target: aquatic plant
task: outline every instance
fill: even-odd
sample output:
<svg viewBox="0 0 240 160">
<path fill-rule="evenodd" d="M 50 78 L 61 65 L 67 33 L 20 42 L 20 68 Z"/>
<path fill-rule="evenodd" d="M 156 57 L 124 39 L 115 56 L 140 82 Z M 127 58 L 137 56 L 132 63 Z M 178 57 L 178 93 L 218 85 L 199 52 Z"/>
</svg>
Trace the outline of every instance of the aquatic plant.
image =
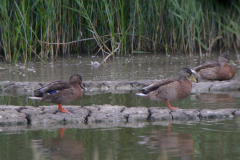
<svg viewBox="0 0 240 160">
<path fill-rule="evenodd" d="M 125 0 L 98 0 L 94 1 L 74 0 L 69 1 L 59 0 L 24 0 L 20 1 L 12 0 L 0 2 L 0 53 L 6 61 L 15 63 L 20 57 L 25 63 L 37 57 L 43 61 L 47 58 L 55 59 L 60 55 L 80 54 L 82 52 L 95 53 L 99 52 L 108 57 L 118 54 L 122 54 L 165 51 L 166 55 L 172 52 L 183 52 L 191 54 L 198 53 L 201 55 L 207 49 L 210 54 L 212 49 L 227 50 L 234 49 L 237 53 L 240 46 L 240 29 L 239 25 L 240 17 L 240 6 L 239 1 L 210 1 L 204 0 L 200 1 L 194 0 L 190 1 L 182 0 L 133 0 L 129 1 Z"/>
</svg>

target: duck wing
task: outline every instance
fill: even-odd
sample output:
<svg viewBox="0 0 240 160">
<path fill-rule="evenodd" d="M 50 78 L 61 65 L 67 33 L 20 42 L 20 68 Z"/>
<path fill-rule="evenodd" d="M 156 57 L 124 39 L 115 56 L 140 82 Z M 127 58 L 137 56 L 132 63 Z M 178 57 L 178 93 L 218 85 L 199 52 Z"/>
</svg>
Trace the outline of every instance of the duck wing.
<svg viewBox="0 0 240 160">
<path fill-rule="evenodd" d="M 211 68 L 220 66 L 219 62 L 217 61 L 208 61 L 210 62 L 206 62 L 192 69 L 197 72 L 202 69 Z"/>
<path fill-rule="evenodd" d="M 158 82 L 152 84 L 148 86 L 143 88 L 144 89 L 139 90 L 144 94 L 146 94 L 157 89 L 162 86 L 166 85 L 170 83 L 172 83 L 178 80 L 175 78 L 168 78 L 163 80 L 162 80 Z"/>
<path fill-rule="evenodd" d="M 42 97 L 44 93 L 49 93 L 51 94 L 61 90 L 70 88 L 70 86 L 69 82 L 65 81 L 54 81 L 43 87 L 35 90 L 34 92 L 34 96 L 38 97 Z"/>
</svg>

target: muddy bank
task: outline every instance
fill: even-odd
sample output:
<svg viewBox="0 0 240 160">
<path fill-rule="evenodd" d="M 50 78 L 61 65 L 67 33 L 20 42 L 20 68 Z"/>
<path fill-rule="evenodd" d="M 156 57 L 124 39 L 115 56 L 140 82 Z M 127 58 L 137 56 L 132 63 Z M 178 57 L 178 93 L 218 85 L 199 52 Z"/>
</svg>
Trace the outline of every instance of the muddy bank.
<svg viewBox="0 0 240 160">
<path fill-rule="evenodd" d="M 143 80 L 141 81 L 87 81 L 83 82 L 83 83 L 87 89 L 86 94 L 90 93 L 106 91 L 111 92 L 119 92 L 133 90 L 138 90 L 148 85 L 158 81 L 159 80 Z M 236 91 L 240 90 L 240 80 L 236 78 L 235 79 L 227 81 L 208 81 L 196 83 L 191 83 L 193 84 L 192 93 L 204 93 L 222 91 Z M 14 96 L 21 95 L 32 95 L 34 90 L 41 87 L 49 83 L 33 82 L 17 82 L 3 81 L 5 82 L 0 82 L 1 89 L 0 90 L 0 94 L 6 94 Z"/>
<path fill-rule="evenodd" d="M 64 124 L 86 124 L 107 123 L 111 124 L 118 123 L 147 122 L 168 121 L 197 121 L 207 119 L 214 119 L 229 118 L 236 117 L 240 115 L 240 109 L 219 109 L 215 110 L 205 109 L 200 110 L 196 109 L 185 109 L 171 110 L 167 108 L 157 107 L 152 107 L 148 108 L 144 107 L 132 107 L 128 108 L 124 106 L 101 105 L 83 106 L 63 106 L 67 109 L 72 113 L 62 113 L 57 110 L 57 105 L 36 107 L 28 106 L 23 107 L 17 106 L 8 106 L 2 105 L 0 108 L 0 125 L 2 126 L 11 125 L 30 124 L 33 126 L 43 125 Z"/>
</svg>

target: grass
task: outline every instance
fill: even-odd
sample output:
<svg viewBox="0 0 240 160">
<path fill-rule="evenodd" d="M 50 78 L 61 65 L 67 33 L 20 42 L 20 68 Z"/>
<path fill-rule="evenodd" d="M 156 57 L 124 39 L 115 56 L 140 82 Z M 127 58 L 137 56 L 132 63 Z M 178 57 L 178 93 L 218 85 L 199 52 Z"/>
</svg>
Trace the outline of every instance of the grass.
<svg viewBox="0 0 240 160">
<path fill-rule="evenodd" d="M 101 53 L 105 56 L 111 56 L 117 54 L 126 54 L 148 52 L 160 52 L 165 51 L 166 55 L 173 52 L 193 54 L 198 53 L 200 56 L 208 50 L 217 49 L 221 51 L 235 50 L 237 54 L 240 47 L 240 29 L 239 25 L 240 17 L 240 2 L 236 0 L 224 2 L 220 1 L 194 0 L 190 1 L 184 0 L 133 0 L 129 1 L 125 0 L 98 0 L 94 1 L 74 0 L 67 1 L 61 0 L 11 0 L 0 3 L 0 54 L 6 61 L 16 63 L 19 58 L 26 63 L 34 58 L 38 58 L 43 61 L 48 58 L 54 60 L 59 56 L 63 56 L 72 54 L 85 52 L 92 53 Z"/>
</svg>

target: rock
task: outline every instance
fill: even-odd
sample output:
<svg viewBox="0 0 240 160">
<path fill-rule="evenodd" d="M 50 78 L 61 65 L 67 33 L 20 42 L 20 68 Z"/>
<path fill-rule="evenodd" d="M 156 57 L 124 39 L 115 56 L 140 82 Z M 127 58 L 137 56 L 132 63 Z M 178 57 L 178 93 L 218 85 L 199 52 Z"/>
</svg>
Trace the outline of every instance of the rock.
<svg viewBox="0 0 240 160">
<path fill-rule="evenodd" d="M 192 89 L 191 93 L 198 93 L 205 92 L 205 93 L 209 92 L 211 87 L 213 84 L 213 82 L 203 82 L 193 83 L 192 81 Z"/>
<path fill-rule="evenodd" d="M 218 83 L 213 83 L 212 88 L 211 86 L 210 91 L 229 91 L 236 90 L 238 88 L 239 90 L 240 86 L 239 80 L 231 80 L 229 81 L 215 81 Z"/>
<path fill-rule="evenodd" d="M 220 118 L 224 118 L 233 117 L 234 113 L 237 110 L 235 109 L 224 109 L 212 110 L 208 109 L 204 109 L 200 111 L 200 115 L 199 116 L 200 118 L 209 119 Z"/>
<path fill-rule="evenodd" d="M 83 81 L 83 83 L 88 90 L 87 91 L 87 92 L 98 91 L 107 91 L 112 92 L 119 91 L 123 91 L 138 90 L 148 85 L 158 81 L 159 80 L 140 80 L 138 81 Z M 206 81 L 204 82 L 202 81 L 198 83 L 191 83 L 193 84 L 192 93 L 205 93 L 217 91 L 236 91 L 240 90 L 240 82 L 237 78 L 232 80 L 224 81 Z M 0 82 L 1 87 L 0 92 L 4 92 L 5 94 L 12 95 L 32 95 L 34 90 L 48 84 L 48 82 L 17 82 L 3 81 L 5 82 Z"/>
<path fill-rule="evenodd" d="M 145 107 L 133 107 L 129 108 L 126 108 L 123 112 L 124 117 L 127 119 L 127 122 L 140 121 L 147 120 L 150 115 L 150 114 L 147 108 Z"/>
<path fill-rule="evenodd" d="M 34 107 L 28 106 L 26 107 L 20 112 L 26 114 L 27 118 L 29 123 L 33 125 L 40 124 L 44 124 L 63 123 L 76 123 L 74 124 L 80 123 L 84 123 L 87 116 L 89 112 L 87 112 L 89 111 L 78 106 L 64 106 L 64 108 L 65 108 L 71 112 L 71 113 L 68 114 L 57 111 L 57 106 L 50 106 Z"/>
<path fill-rule="evenodd" d="M 16 96 L 23 95 L 27 95 L 25 94 L 32 95 L 33 93 L 33 92 L 35 89 L 40 87 L 39 84 L 40 83 L 34 82 L 17 82 L 3 81 L 5 82 L 0 82 L 1 87 L 0 92 L 0 93 L 2 92 L 6 95 Z"/>
<path fill-rule="evenodd" d="M 132 90 L 132 84 L 130 83 L 124 82 L 126 83 L 122 83 L 116 84 L 117 85 L 113 88 L 116 90 Z"/>
<path fill-rule="evenodd" d="M 99 91 L 108 90 L 111 88 L 106 84 L 106 82 L 91 81 L 87 81 L 89 82 L 85 82 L 82 84 L 86 87 L 88 91 L 96 91 L 101 90 Z"/>
<path fill-rule="evenodd" d="M 0 125 L 14 125 L 27 124 L 27 122 L 26 115 L 23 113 L 18 112 L 18 110 L 20 107 L 11 106 L 7 106 L 5 107 L 1 106 L 0 109 Z"/>
<path fill-rule="evenodd" d="M 172 109 L 171 114 L 173 118 L 173 120 L 195 120 L 193 119 L 199 120 L 199 116 L 200 112 L 196 109 L 176 109 L 178 110 L 173 110 Z"/>
<path fill-rule="evenodd" d="M 150 107 L 149 110 L 149 111 L 151 115 L 149 118 L 149 120 L 154 121 L 171 121 L 172 119 L 172 115 L 170 114 L 171 110 L 167 108 L 154 107 Z"/>
<path fill-rule="evenodd" d="M 130 123 L 135 123 L 134 126 L 138 127 L 144 125 L 149 121 L 152 122 L 162 121 L 163 122 L 172 122 L 177 123 L 181 121 L 189 122 L 193 121 L 197 121 L 200 119 L 211 119 L 230 118 L 240 115 L 240 109 L 219 109 L 215 110 L 205 109 L 200 110 L 194 109 L 183 109 L 171 110 L 167 108 L 155 107 L 132 107 L 128 108 L 124 106 L 100 105 L 94 105 L 82 107 L 80 106 L 63 106 L 72 113 L 62 113 L 57 110 L 57 105 L 36 107 L 28 106 L 22 107 L 18 106 L 14 106 L 2 105 L 0 108 L 0 124 L 3 125 L 31 124 L 32 126 L 37 125 L 50 126 L 58 124 L 76 124 L 80 125 L 84 123 L 92 124 L 91 125 L 96 127 L 98 123 L 108 123 L 110 127 L 111 125 L 116 126 L 116 124 L 121 125 L 127 122 Z M 104 124 L 101 126 L 105 126 Z"/>
<path fill-rule="evenodd" d="M 238 117 L 240 116 L 240 110 L 239 109 L 235 111 L 234 114 L 237 118 Z"/>
<path fill-rule="evenodd" d="M 67 115 L 65 113 L 57 112 L 60 114 L 64 114 L 64 122 L 68 123 L 72 123 L 77 124 L 87 122 L 87 118 L 89 114 L 89 110 L 86 109 L 81 107 L 75 106 L 71 106 L 67 107 L 63 107 L 65 108 L 71 112 L 69 116 L 65 116 Z"/>
<path fill-rule="evenodd" d="M 88 106 L 84 107 L 90 111 L 89 115 L 87 119 L 88 123 L 101 122 L 121 122 L 126 121 L 124 117 L 122 111 L 127 107 L 123 106 L 117 106 L 105 105 L 101 106 L 93 105 L 92 106 Z"/>
</svg>

